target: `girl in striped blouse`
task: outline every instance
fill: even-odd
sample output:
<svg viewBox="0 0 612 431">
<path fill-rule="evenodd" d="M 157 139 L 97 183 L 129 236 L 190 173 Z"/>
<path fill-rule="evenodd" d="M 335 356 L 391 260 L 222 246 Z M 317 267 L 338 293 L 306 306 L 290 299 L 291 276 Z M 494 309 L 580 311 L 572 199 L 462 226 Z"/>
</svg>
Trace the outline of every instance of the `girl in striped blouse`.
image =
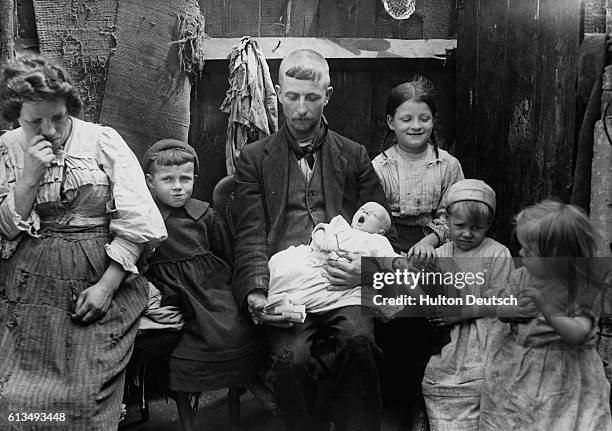
<svg viewBox="0 0 612 431">
<path fill-rule="evenodd" d="M 401 249 L 410 257 L 420 259 L 433 258 L 435 248 L 448 241 L 449 237 L 445 211 L 445 192 L 455 183 L 465 178 L 459 160 L 437 146 L 434 130 L 437 113 L 433 85 L 423 77 L 394 87 L 387 100 L 386 117 L 388 129 L 382 142 L 382 152 L 372 162 L 385 192 L 399 239 Z M 384 365 L 381 369 L 382 390 L 385 404 L 403 415 L 406 428 L 410 423 L 419 424 L 426 422 L 421 386 L 424 370 L 436 343 L 436 334 L 425 318 L 406 318 L 393 320 L 377 327 L 376 340 L 384 352 Z M 394 137 L 394 145 L 385 150 L 385 144 L 390 136 Z"/>
</svg>

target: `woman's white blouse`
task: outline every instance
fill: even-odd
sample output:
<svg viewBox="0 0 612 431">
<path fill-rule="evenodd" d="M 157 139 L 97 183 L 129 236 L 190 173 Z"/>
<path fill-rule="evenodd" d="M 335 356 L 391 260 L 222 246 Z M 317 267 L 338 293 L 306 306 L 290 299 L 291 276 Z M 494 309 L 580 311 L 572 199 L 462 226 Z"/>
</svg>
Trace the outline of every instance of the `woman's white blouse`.
<svg viewBox="0 0 612 431">
<path fill-rule="evenodd" d="M 154 247 L 166 238 L 166 231 L 163 220 L 149 192 L 138 160 L 125 142 L 114 129 L 72 118 L 72 130 L 63 150 L 57 150 L 55 159 L 45 173 L 38 189 L 34 206 L 28 219 L 24 221 L 15 211 L 14 188 L 23 173 L 24 153 L 27 143 L 24 132 L 21 128 L 6 133 L 0 137 L 0 257 L 8 258 L 16 247 L 23 232 L 35 237 L 43 224 L 58 224 L 74 226 L 108 225 L 113 237 L 105 249 L 109 257 L 122 265 L 125 270 L 137 273 L 136 263 L 145 245 Z"/>
</svg>

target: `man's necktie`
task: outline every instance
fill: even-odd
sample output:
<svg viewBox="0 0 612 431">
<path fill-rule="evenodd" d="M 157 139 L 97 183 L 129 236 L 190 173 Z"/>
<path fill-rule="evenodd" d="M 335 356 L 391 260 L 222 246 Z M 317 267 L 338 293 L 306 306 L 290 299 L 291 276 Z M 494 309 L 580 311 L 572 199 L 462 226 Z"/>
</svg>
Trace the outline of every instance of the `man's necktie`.
<svg viewBox="0 0 612 431">
<path fill-rule="evenodd" d="M 300 148 L 303 152 L 306 160 L 310 169 L 313 169 L 314 163 L 315 162 L 314 151 L 315 150 L 314 145 L 311 143 L 307 145 Z"/>
</svg>

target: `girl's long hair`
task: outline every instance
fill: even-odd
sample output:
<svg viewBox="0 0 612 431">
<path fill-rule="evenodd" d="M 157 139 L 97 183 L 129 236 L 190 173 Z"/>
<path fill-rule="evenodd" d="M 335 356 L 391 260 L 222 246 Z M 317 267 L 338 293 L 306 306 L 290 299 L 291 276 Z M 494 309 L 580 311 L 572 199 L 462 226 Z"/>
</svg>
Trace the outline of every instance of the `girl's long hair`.
<svg viewBox="0 0 612 431">
<path fill-rule="evenodd" d="M 386 108 L 386 113 L 385 120 L 389 116 L 393 117 L 400 105 L 410 100 L 427 104 L 435 120 L 437 116 L 438 109 L 435 100 L 435 90 L 432 83 L 422 76 L 417 76 L 411 81 L 400 84 L 392 89 L 387 99 Z M 393 132 L 388 126 L 381 142 L 381 153 L 385 154 L 386 142 Z M 430 136 L 437 159 L 439 156 L 438 143 L 433 130 Z"/>
<path fill-rule="evenodd" d="M 522 241 L 536 248 L 546 270 L 555 278 L 567 284 L 570 303 L 580 298 L 580 303 L 587 301 L 594 301 L 593 292 L 599 292 L 600 289 L 589 289 L 593 287 L 603 287 L 605 268 L 597 264 L 596 255 L 599 236 L 583 210 L 576 206 L 563 203 L 553 199 L 547 199 L 521 211 L 515 218 L 516 226 L 516 233 Z M 596 305 L 591 302 L 590 306 Z"/>
</svg>

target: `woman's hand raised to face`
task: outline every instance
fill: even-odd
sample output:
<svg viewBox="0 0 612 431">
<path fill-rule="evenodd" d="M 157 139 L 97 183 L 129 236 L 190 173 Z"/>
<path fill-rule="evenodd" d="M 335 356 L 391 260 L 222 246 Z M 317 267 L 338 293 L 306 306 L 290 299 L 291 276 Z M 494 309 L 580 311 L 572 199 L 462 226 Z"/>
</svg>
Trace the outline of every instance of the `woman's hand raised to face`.
<svg viewBox="0 0 612 431">
<path fill-rule="evenodd" d="M 52 147 L 52 143 L 48 141 L 41 135 L 37 135 L 30 139 L 24 153 L 24 170 L 23 175 L 24 181 L 28 181 L 29 185 L 36 186 L 39 184 L 47 168 L 49 167 L 55 156 Z"/>
</svg>

